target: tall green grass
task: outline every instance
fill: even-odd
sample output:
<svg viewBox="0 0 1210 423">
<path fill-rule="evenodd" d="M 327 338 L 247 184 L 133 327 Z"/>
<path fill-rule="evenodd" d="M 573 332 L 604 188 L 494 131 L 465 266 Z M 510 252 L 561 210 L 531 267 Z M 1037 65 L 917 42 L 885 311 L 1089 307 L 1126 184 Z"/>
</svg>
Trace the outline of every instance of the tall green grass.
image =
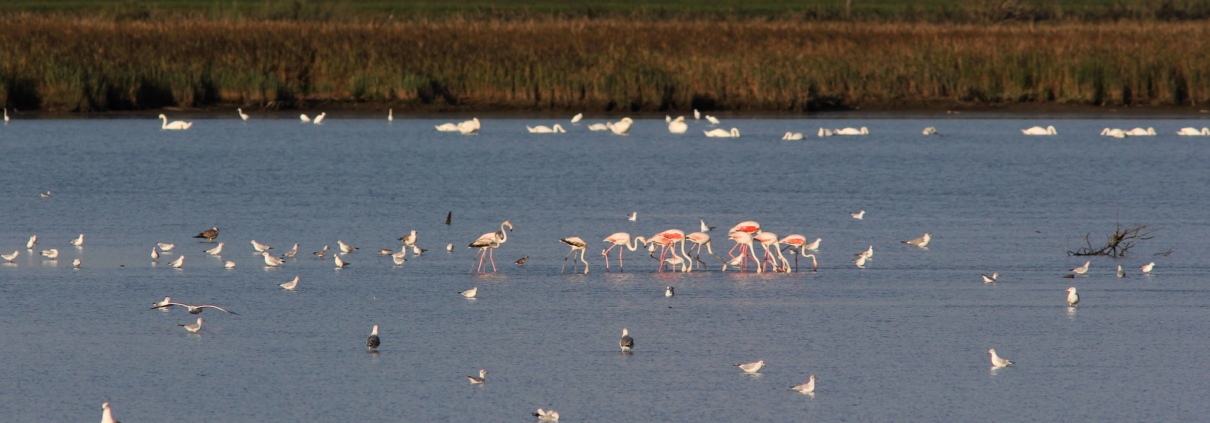
<svg viewBox="0 0 1210 423">
<path fill-rule="evenodd" d="M 1042 25 L 974 25 L 831 23 L 587 20 L 511 21 L 457 20 L 393 23 L 232 22 L 191 19 L 138 22 L 17 16 L 0 20 L 0 96 L 9 107 L 63 111 L 125 110 L 177 106 L 239 105 L 247 107 L 291 108 L 331 102 L 390 104 L 397 108 L 433 109 L 600 110 L 645 111 L 703 109 L 804 111 L 846 106 L 1024 102 L 1199 105 L 1210 100 L 1210 27 L 1203 22 L 1175 23 L 1140 22 Z"/>
</svg>

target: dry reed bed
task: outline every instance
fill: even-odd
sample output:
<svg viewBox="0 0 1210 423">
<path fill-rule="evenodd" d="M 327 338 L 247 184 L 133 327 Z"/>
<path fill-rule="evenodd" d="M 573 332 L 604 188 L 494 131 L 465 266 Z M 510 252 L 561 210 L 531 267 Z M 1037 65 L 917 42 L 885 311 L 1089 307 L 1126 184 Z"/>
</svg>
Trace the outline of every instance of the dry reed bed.
<svg viewBox="0 0 1210 423">
<path fill-rule="evenodd" d="M 226 104 L 297 107 L 318 101 L 389 102 L 399 107 L 622 110 L 717 109 L 748 110 L 805 110 L 838 105 L 915 104 L 942 102 L 1072 102 L 1098 104 L 1199 104 L 1210 100 L 1210 27 L 1204 23 L 1136 23 L 980 26 L 895 23 L 887 24 L 742 22 L 630 22 L 619 20 L 575 20 L 536 22 L 464 21 L 376 24 L 273 22 L 224 22 L 197 20 L 122 23 L 79 19 L 11 18 L 0 22 L 0 93 L 10 107 L 84 111 Z"/>
</svg>

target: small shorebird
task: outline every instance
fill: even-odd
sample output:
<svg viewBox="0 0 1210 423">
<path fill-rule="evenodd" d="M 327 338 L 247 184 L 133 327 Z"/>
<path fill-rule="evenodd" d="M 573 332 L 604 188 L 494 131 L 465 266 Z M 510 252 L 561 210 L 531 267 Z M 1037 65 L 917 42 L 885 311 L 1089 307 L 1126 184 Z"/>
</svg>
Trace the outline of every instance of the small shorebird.
<svg viewBox="0 0 1210 423">
<path fill-rule="evenodd" d="M 412 246 L 411 246 L 414 256 L 418 256 L 429 250 L 419 248 L 419 247 L 414 245 Z"/>
<path fill-rule="evenodd" d="M 901 241 L 901 243 L 908 244 L 919 248 L 926 249 L 931 239 L 931 234 L 925 233 L 923 236 L 918 238 L 907 241 Z"/>
<path fill-rule="evenodd" d="M 296 255 L 298 251 L 298 248 L 299 244 L 295 243 L 291 249 L 284 253 L 282 257 L 285 258 L 295 258 Z"/>
<path fill-rule="evenodd" d="M 81 259 L 77 259 L 79 258 L 75 259 L 74 259 L 72 264 L 74 268 L 80 268 L 82 264 L 82 263 Z"/>
<path fill-rule="evenodd" d="M 1143 274 L 1147 274 L 1149 275 L 1153 269 L 1155 264 L 1154 262 L 1151 262 L 1147 264 L 1140 267 L 1140 271 L 1141 270 Z"/>
<path fill-rule="evenodd" d="M 348 266 L 350 263 L 346 262 L 340 258 L 339 254 L 335 254 L 334 257 L 334 262 L 336 266 L 336 269 L 340 269 Z"/>
<path fill-rule="evenodd" d="M 229 261 L 224 261 L 223 264 L 225 269 L 232 269 L 236 267 L 236 262 L 232 261 L 227 260 Z"/>
<path fill-rule="evenodd" d="M 48 191 L 44 193 L 40 193 L 40 195 L 42 198 L 46 198 L 51 196 L 52 195 L 51 191 Z"/>
<path fill-rule="evenodd" d="M 1118 265 L 1116 274 L 1118 278 L 1124 278 L 1127 276 L 1125 271 L 1123 270 L 1121 265 Z"/>
<path fill-rule="evenodd" d="M 276 267 L 283 263 L 285 260 L 271 255 L 266 251 L 261 253 L 264 259 L 265 264 L 270 267 Z"/>
<path fill-rule="evenodd" d="M 326 256 L 329 249 L 329 246 L 326 245 L 320 250 L 312 253 L 314 255 L 320 258 L 324 258 Z"/>
<path fill-rule="evenodd" d="M 400 266 L 404 264 L 407 260 L 404 256 L 404 253 L 407 253 L 401 251 L 400 253 L 392 254 L 392 259 L 394 263 L 398 266 Z"/>
<path fill-rule="evenodd" d="M 84 242 L 84 234 L 80 234 L 76 239 L 70 241 L 71 244 L 77 247 L 81 247 Z"/>
<path fill-rule="evenodd" d="M 704 223 L 704 220 L 699 220 L 700 226 L 700 231 L 703 232 L 707 232 L 711 231 L 717 227 L 713 226 L 709 226 Z"/>
<path fill-rule="evenodd" d="M 993 273 L 990 277 L 984 274 L 981 274 L 982 279 L 984 283 L 994 283 L 998 281 L 998 273 Z"/>
<path fill-rule="evenodd" d="M 204 251 L 207 255 L 217 256 L 221 255 L 222 250 L 225 243 L 221 242 L 215 247 Z"/>
<path fill-rule="evenodd" d="M 341 254 L 348 254 L 353 252 L 359 248 L 351 246 L 338 239 L 338 246 L 341 250 Z"/>
<path fill-rule="evenodd" d="M 194 238 L 200 238 L 205 239 L 209 242 L 212 242 L 219 234 L 219 228 L 213 227 L 212 229 L 206 230 L 193 237 Z"/>
<path fill-rule="evenodd" d="M 2 258 L 8 262 L 11 263 L 15 260 L 15 258 L 19 256 L 20 252 L 19 251 L 15 251 L 11 254 L 5 255 L 0 255 L 0 258 Z"/>
<path fill-rule="evenodd" d="M 1014 362 L 999 357 L 994 349 L 989 349 L 990 359 L 993 367 L 998 368 L 1002 368 L 1012 364 L 1014 364 Z"/>
<path fill-rule="evenodd" d="M 627 217 L 629 221 L 636 221 L 637 219 L 637 212 L 633 212 Z"/>
<path fill-rule="evenodd" d="M 35 245 L 36 245 L 38 237 L 35 235 L 30 237 L 27 243 L 27 249 L 32 250 L 33 250 Z"/>
<path fill-rule="evenodd" d="M 203 312 L 205 308 L 213 308 L 232 314 L 239 314 L 230 311 L 218 306 L 212 305 L 192 305 L 181 303 L 168 301 L 162 305 L 158 305 L 151 309 L 164 309 L 176 306 L 186 307 L 189 314 L 199 314 Z M 167 296 L 165 300 L 169 299 Z"/>
<path fill-rule="evenodd" d="M 1086 273 L 1089 269 L 1091 261 L 1087 261 L 1084 265 L 1074 268 L 1070 270 L 1069 271 L 1074 273 L 1078 275 L 1085 275 Z"/>
<path fill-rule="evenodd" d="M 862 210 L 856 213 L 850 213 L 851 217 L 855 219 L 862 220 L 866 211 Z"/>
<path fill-rule="evenodd" d="M 469 299 L 473 299 L 476 297 L 477 293 L 477 287 L 474 287 L 474 288 L 467 290 L 459 292 L 457 293 Z"/>
<path fill-rule="evenodd" d="M 367 350 L 370 351 L 377 351 L 377 349 L 380 345 L 380 339 L 378 335 L 379 325 L 374 325 L 371 333 L 366 342 Z"/>
<path fill-rule="evenodd" d="M 379 255 L 392 255 L 394 252 L 392 250 L 388 249 L 381 249 L 376 253 Z"/>
<path fill-rule="evenodd" d="M 1074 307 L 1077 306 L 1080 300 L 1075 287 L 1070 287 L 1065 291 L 1068 292 L 1067 301 L 1070 307 Z"/>
<path fill-rule="evenodd" d="M 175 246 L 175 244 L 165 243 L 157 243 L 157 245 L 161 251 L 166 252 L 168 252 L 172 250 Z"/>
<path fill-rule="evenodd" d="M 531 413 L 533 417 L 538 417 L 539 421 L 557 422 L 559 419 L 559 413 L 553 410 L 545 410 L 539 408 L 536 413 Z"/>
<path fill-rule="evenodd" d="M 620 348 L 623 352 L 627 352 L 631 351 L 634 347 L 634 342 L 633 338 L 629 336 L 628 329 L 624 328 L 622 331 L 622 335 L 619 341 Z"/>
<path fill-rule="evenodd" d="M 296 276 L 294 279 L 288 282 L 279 284 L 279 286 L 287 290 L 295 290 L 299 281 L 300 281 L 300 276 Z"/>
<path fill-rule="evenodd" d="M 451 243 L 452 244 L 447 244 L 447 248 L 446 246 L 447 253 L 452 253 L 454 248 L 453 244 Z"/>
<path fill-rule="evenodd" d="M 811 375 L 808 382 L 797 386 L 792 387 L 790 388 L 794 390 L 804 394 L 809 394 L 813 393 L 815 388 L 815 383 L 818 377 Z"/>
<path fill-rule="evenodd" d="M 191 324 L 179 325 L 177 326 L 183 327 L 187 330 L 192 333 L 196 333 L 200 331 L 204 322 L 204 318 L 198 318 L 196 324 Z"/>
<path fill-rule="evenodd" d="M 41 255 L 47 257 L 48 259 L 53 260 L 57 259 L 59 252 L 57 249 L 48 249 L 50 250 L 45 250 L 41 251 Z"/>
<path fill-rule="evenodd" d="M 734 364 L 735 367 L 738 367 L 746 373 L 750 373 L 751 374 L 759 372 L 759 370 L 765 366 L 765 362 L 762 360 L 757 362 L 752 363 L 740 364 Z"/>
<path fill-rule="evenodd" d="M 674 287 L 669 285 L 666 289 L 665 293 L 665 297 L 672 297 L 675 295 L 674 292 Z"/>
<path fill-rule="evenodd" d="M 175 260 L 169 263 L 170 266 L 177 269 L 182 268 L 185 257 L 186 256 L 182 255 Z"/>
<path fill-rule="evenodd" d="M 516 261 L 515 264 L 518 264 L 516 265 L 520 266 L 524 265 L 527 261 L 529 257 L 530 256 L 524 256 Z"/>
<path fill-rule="evenodd" d="M 250 242 L 253 247 L 257 253 L 262 253 L 274 248 L 270 246 L 260 243 L 255 240 L 251 240 Z"/>
<path fill-rule="evenodd" d="M 485 370 L 481 369 L 478 377 L 472 376 L 467 376 L 470 384 L 485 384 L 485 376 L 490 373 Z"/>
</svg>

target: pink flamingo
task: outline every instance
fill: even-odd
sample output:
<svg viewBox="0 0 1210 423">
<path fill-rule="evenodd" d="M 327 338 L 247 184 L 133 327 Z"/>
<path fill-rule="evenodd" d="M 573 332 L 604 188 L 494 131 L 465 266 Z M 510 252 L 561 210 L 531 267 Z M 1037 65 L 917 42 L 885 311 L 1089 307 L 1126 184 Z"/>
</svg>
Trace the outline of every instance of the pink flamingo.
<svg viewBox="0 0 1210 423">
<path fill-rule="evenodd" d="M 618 262 L 624 273 L 624 269 L 622 259 L 622 254 L 625 248 L 631 251 L 637 250 L 639 244 L 646 244 L 646 240 L 642 237 L 637 237 L 632 243 L 631 234 L 624 232 L 621 232 L 610 235 L 602 241 L 614 244 L 607 249 L 603 250 L 602 254 L 605 258 L 607 265 L 606 271 L 609 272 L 609 266 L 608 255 L 609 251 L 616 247 L 620 246 L 624 248 L 619 248 Z"/>
<path fill-rule="evenodd" d="M 507 241 L 507 232 L 503 229 L 507 226 L 509 231 L 513 230 L 513 226 L 510 222 L 506 221 L 502 223 L 499 231 L 483 234 L 475 241 L 468 245 L 468 248 L 479 248 L 480 250 L 477 256 L 479 263 L 477 272 L 482 272 L 483 263 L 485 257 L 490 257 L 491 264 L 494 272 L 497 270 L 494 264 L 494 249 L 498 248 L 501 244 Z"/>
<path fill-rule="evenodd" d="M 571 257 L 578 249 L 581 253 L 580 258 L 585 264 L 585 274 L 589 274 L 589 265 L 584 256 L 587 244 L 580 237 L 569 237 L 558 240 L 570 246 L 571 250 L 565 258 L 563 268 L 561 268 L 561 274 L 565 269 L 565 265 L 568 257 Z M 576 270 L 576 263 L 573 258 L 573 274 Z"/>
<path fill-rule="evenodd" d="M 769 232 L 761 232 L 753 237 L 754 240 L 761 243 L 764 250 L 764 255 L 762 259 L 762 264 L 766 262 L 771 262 L 773 271 L 789 271 L 789 262 L 781 253 L 779 239 L 775 233 Z M 772 246 L 773 252 L 769 251 Z M 784 268 L 780 265 L 784 264 Z"/>
<path fill-rule="evenodd" d="M 760 262 L 752 254 L 753 244 L 753 236 L 746 232 L 739 231 L 730 233 L 729 238 L 736 242 L 738 247 L 740 247 L 740 256 L 731 255 L 733 259 L 728 263 L 733 266 L 738 266 L 745 267 L 746 263 L 745 259 L 749 258 L 757 264 L 757 273 L 761 273 L 763 270 Z M 726 265 L 722 268 L 726 271 Z"/>
<path fill-rule="evenodd" d="M 807 239 L 804 235 L 793 234 L 781 239 L 778 243 L 787 245 L 783 250 L 790 248 L 795 248 L 791 251 L 795 254 L 795 265 L 794 270 L 797 271 L 798 261 L 798 256 L 807 257 L 811 257 L 813 262 L 813 271 L 817 271 L 817 262 L 814 254 L 804 254 L 805 250 L 812 250 L 817 249 L 820 241 L 818 238 L 813 242 L 808 245 Z"/>
<path fill-rule="evenodd" d="M 679 257 L 676 253 L 675 248 L 677 242 L 658 234 L 645 242 L 649 245 L 650 252 L 650 256 L 660 262 L 660 266 L 659 271 L 662 272 L 665 263 L 672 264 L 682 264 L 682 271 L 687 271 L 684 260 L 678 262 Z M 662 248 L 661 256 L 657 258 L 654 255 L 654 249 L 657 245 Z M 674 259 L 670 260 L 667 258 L 669 251 Z"/>
<path fill-rule="evenodd" d="M 725 264 L 726 262 L 712 252 L 711 243 L 711 237 L 707 234 L 703 232 L 694 232 L 686 236 L 687 241 L 691 242 L 696 245 L 692 248 L 696 248 L 695 260 L 701 263 L 703 270 L 707 269 L 706 263 L 700 260 L 700 251 L 704 245 L 709 254 Z M 694 251 L 691 247 L 690 252 Z"/>
<path fill-rule="evenodd" d="M 676 245 L 677 243 L 681 244 L 681 254 L 686 257 L 688 256 L 685 252 L 685 247 L 686 237 L 684 231 L 676 229 L 670 229 L 659 233 L 657 236 L 666 238 L 672 242 L 671 247 L 675 250 Z M 682 271 L 688 272 L 692 270 L 692 261 L 686 261 L 682 267 Z M 663 259 L 663 254 L 661 256 Z"/>
<path fill-rule="evenodd" d="M 729 230 L 729 234 L 740 232 L 746 233 L 750 235 L 754 235 L 761 232 L 760 223 L 753 221 L 745 221 L 738 224 Z M 734 257 L 734 250 L 741 245 L 737 244 L 727 253 Z"/>
</svg>

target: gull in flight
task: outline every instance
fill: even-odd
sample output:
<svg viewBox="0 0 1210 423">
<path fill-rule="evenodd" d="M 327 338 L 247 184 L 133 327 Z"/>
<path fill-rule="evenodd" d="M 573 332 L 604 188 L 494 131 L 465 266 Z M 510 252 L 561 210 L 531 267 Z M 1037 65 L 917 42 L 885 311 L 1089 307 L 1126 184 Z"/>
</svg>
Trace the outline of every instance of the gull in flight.
<svg viewBox="0 0 1210 423">
<path fill-rule="evenodd" d="M 263 244 L 259 243 L 255 240 L 251 240 L 250 242 L 253 247 L 257 253 L 262 253 L 270 249 L 273 249 L 273 247 Z"/>
<path fill-rule="evenodd" d="M 379 325 L 374 325 L 371 333 L 366 342 L 367 350 L 370 351 L 377 351 L 377 349 L 380 345 L 380 340 L 378 334 Z"/>
<path fill-rule="evenodd" d="M 224 264 L 224 268 L 228 269 L 232 269 L 236 267 L 236 263 L 233 261 L 224 261 L 223 264 Z"/>
<path fill-rule="evenodd" d="M 478 377 L 470 376 L 466 376 L 469 380 L 470 384 L 485 384 L 485 376 L 490 373 L 485 370 L 481 369 Z"/>
<path fill-rule="evenodd" d="M 1151 262 L 1147 264 L 1140 267 L 1140 271 L 1141 270 L 1143 274 L 1145 274 L 1149 275 L 1153 269 L 1155 264 L 1154 262 Z"/>
<path fill-rule="evenodd" d="M 1072 269 L 1069 271 L 1079 275 L 1085 275 L 1086 273 L 1089 269 L 1090 265 L 1090 261 L 1085 261 L 1087 262 L 1083 265 Z"/>
<path fill-rule="evenodd" d="M 477 287 L 474 287 L 474 288 L 467 290 L 459 292 L 458 293 L 466 298 L 471 299 L 475 299 L 477 292 Z"/>
<path fill-rule="evenodd" d="M 70 241 L 71 244 L 77 247 L 81 247 L 84 242 L 84 234 L 80 234 L 78 238 Z"/>
<path fill-rule="evenodd" d="M 1014 362 L 999 357 L 994 349 L 989 349 L 988 353 L 989 352 L 992 365 L 996 368 L 1002 368 L 1012 364 L 1014 364 Z"/>
<path fill-rule="evenodd" d="M 178 269 L 182 267 L 185 257 L 186 256 L 182 255 L 175 260 L 169 263 L 170 266 Z"/>
<path fill-rule="evenodd" d="M 313 251 L 313 255 L 318 256 L 316 257 L 322 258 L 326 256 L 329 249 L 329 246 L 325 245 L 321 250 L 314 252 Z"/>
<path fill-rule="evenodd" d="M 818 377 L 811 375 L 807 383 L 792 387 L 790 388 L 794 390 L 804 394 L 810 394 L 814 393 L 815 383 Z"/>
<path fill-rule="evenodd" d="M 294 258 L 298 252 L 298 248 L 299 244 L 295 243 L 293 247 L 285 253 L 282 257 L 287 258 Z"/>
<path fill-rule="evenodd" d="M 539 408 L 536 413 L 531 413 L 533 417 L 538 417 L 539 421 L 543 421 L 556 422 L 559 420 L 559 413 L 553 410 L 545 410 Z"/>
<path fill-rule="evenodd" d="M 1070 307 L 1074 307 L 1077 306 L 1080 300 L 1077 291 L 1076 287 L 1070 287 L 1065 290 L 1068 292 L 1067 301 Z"/>
<path fill-rule="evenodd" d="M 101 423 L 121 423 L 113 418 L 110 403 L 106 402 L 102 404 L 102 411 L 103 413 Z"/>
<path fill-rule="evenodd" d="M 271 255 L 266 251 L 261 253 L 264 259 L 265 264 L 270 267 L 276 267 L 283 263 L 285 260 Z"/>
<path fill-rule="evenodd" d="M 734 364 L 734 366 L 738 367 L 746 373 L 753 374 L 759 372 L 759 370 L 765 366 L 765 362 L 763 360 L 756 362 L 752 363 L 740 364 Z"/>
<path fill-rule="evenodd" d="M 335 256 L 334 254 L 334 262 L 336 266 L 336 269 L 340 269 L 348 266 L 350 263 L 343 261 L 337 253 Z"/>
<path fill-rule="evenodd" d="M 628 220 L 631 221 L 636 221 L 637 219 L 637 212 L 633 212 L 628 216 Z"/>
<path fill-rule="evenodd" d="M 211 249 L 203 251 L 209 255 L 216 256 L 220 255 L 222 250 L 225 243 L 221 242 L 217 244 L 217 246 Z"/>
<path fill-rule="evenodd" d="M 1118 265 L 1117 268 L 1117 273 L 1116 273 L 1118 278 L 1124 278 L 1127 276 L 1125 271 L 1123 270 L 1121 265 Z"/>
<path fill-rule="evenodd" d="M 997 273 L 992 273 L 994 274 L 990 276 L 984 275 L 986 274 L 981 274 L 982 279 L 984 283 L 994 283 L 998 281 L 998 278 L 999 274 Z"/>
<path fill-rule="evenodd" d="M 862 220 L 866 211 L 862 210 L 856 213 L 850 213 L 851 217 L 855 219 Z"/>
<path fill-rule="evenodd" d="M 628 352 L 632 350 L 634 346 L 634 340 L 629 335 L 628 329 L 624 328 L 622 331 L 622 335 L 619 341 L 620 348 L 624 352 Z"/>
<path fill-rule="evenodd" d="M 56 260 L 60 252 L 56 249 L 48 249 L 50 250 L 45 250 L 41 251 L 41 255 L 46 257 L 51 260 Z"/>
<path fill-rule="evenodd" d="M 165 243 L 157 243 L 157 245 L 161 251 L 166 252 L 171 251 L 175 246 L 175 244 Z"/>
<path fill-rule="evenodd" d="M 183 327 L 187 330 L 192 333 L 196 333 L 200 331 L 204 322 L 204 318 L 198 318 L 196 324 L 177 325 Z"/>
<path fill-rule="evenodd" d="M 919 248 L 926 249 L 931 239 L 931 234 L 927 233 L 921 237 L 907 241 L 900 241 L 903 243 L 918 247 Z"/>
<path fill-rule="evenodd" d="M 164 309 L 176 306 L 186 307 L 189 314 L 200 314 L 206 308 L 213 308 L 232 314 L 239 314 L 230 311 L 218 306 L 212 305 L 192 305 L 170 301 L 166 296 L 164 304 L 155 306 L 151 309 Z"/>
<path fill-rule="evenodd" d="M 700 231 L 703 232 L 707 232 L 711 231 L 717 227 L 713 226 L 709 226 L 704 223 L 704 220 L 699 220 L 700 226 Z"/>
<path fill-rule="evenodd" d="M 19 256 L 20 252 L 19 251 L 15 251 L 11 254 L 5 255 L 0 255 L 0 258 L 2 258 L 8 262 L 11 263 L 15 260 L 15 258 Z"/>
<path fill-rule="evenodd" d="M 300 280 L 300 276 L 296 276 L 294 279 L 288 282 L 279 284 L 279 286 L 287 290 L 295 290 L 297 285 Z"/>
<path fill-rule="evenodd" d="M 666 289 L 665 293 L 665 297 L 672 297 L 675 295 L 673 286 L 667 286 Z"/>
<path fill-rule="evenodd" d="M 77 259 L 79 258 L 73 260 L 73 267 L 76 268 L 80 268 L 82 264 L 82 263 L 81 259 Z"/>
<path fill-rule="evenodd" d="M 27 249 L 32 250 L 34 250 L 33 249 L 37 242 L 37 238 L 39 238 L 35 235 L 30 237 L 28 242 L 27 243 Z"/>
<path fill-rule="evenodd" d="M 219 234 L 219 228 L 213 227 L 212 229 L 206 230 L 193 237 L 194 238 L 198 238 L 205 239 L 209 242 L 213 241 Z"/>
<path fill-rule="evenodd" d="M 867 259 L 868 258 L 864 255 L 859 255 L 857 259 L 853 260 L 853 261 L 859 269 L 860 268 L 864 269 Z"/>
<path fill-rule="evenodd" d="M 338 240 L 338 245 L 341 251 L 341 254 L 349 254 L 360 248 L 353 247 L 347 244 L 340 240 Z"/>
<path fill-rule="evenodd" d="M 164 300 L 157 302 L 153 303 L 153 309 L 159 309 L 165 312 L 171 307 L 170 302 L 172 304 L 171 297 L 165 297 Z"/>
<path fill-rule="evenodd" d="M 157 261 L 160 256 L 160 254 L 156 248 L 157 247 L 153 247 L 153 249 L 150 255 L 153 260 L 153 261 Z"/>
</svg>

